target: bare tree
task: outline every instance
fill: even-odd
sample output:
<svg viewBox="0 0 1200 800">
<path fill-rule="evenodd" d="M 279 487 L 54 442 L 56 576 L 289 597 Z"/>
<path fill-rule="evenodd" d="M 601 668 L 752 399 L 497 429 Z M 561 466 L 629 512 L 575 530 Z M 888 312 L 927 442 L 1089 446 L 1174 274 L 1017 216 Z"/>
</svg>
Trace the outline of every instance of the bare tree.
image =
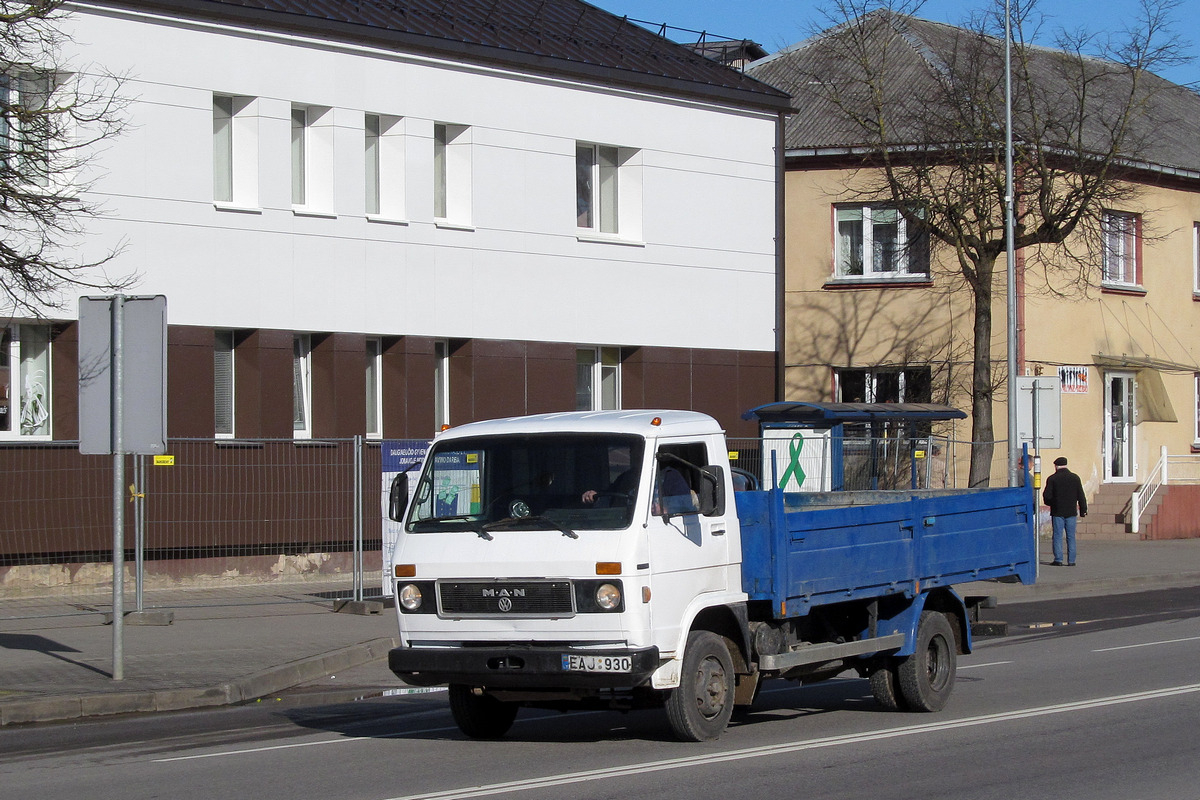
<svg viewBox="0 0 1200 800">
<path fill-rule="evenodd" d="M 987 485 L 994 448 L 993 400 L 1002 382 L 994 375 L 992 295 L 1004 286 L 1005 220 L 1005 91 L 1003 2 L 977 15 L 962 29 L 915 18 L 924 0 L 835 0 L 827 16 L 836 24 L 798 49 L 785 68 L 793 73 L 782 83 L 767 71 L 751 73 L 793 92 L 798 117 L 809 113 L 824 127 L 810 132 L 860 159 L 854 185 L 865 200 L 895 205 L 912 230 L 923 229 L 945 258 L 935 260 L 973 297 L 973 345 L 970 399 L 974 441 L 970 485 Z M 1039 23 L 1034 2 L 1014 2 L 1012 64 L 1016 249 L 1028 248 L 1026 269 L 1038 265 L 1056 278 L 1045 283 L 1085 291 L 1101 261 L 1103 209 L 1127 205 L 1137 193 L 1133 178 L 1144 163 L 1155 163 L 1155 133 L 1174 121 L 1165 117 L 1173 93 L 1191 93 L 1156 76 L 1153 71 L 1181 61 L 1181 42 L 1170 33 L 1169 17 L 1176 0 L 1142 0 L 1140 22 L 1119 38 L 1103 39 L 1079 33 L 1057 35 L 1054 49 L 1032 45 Z"/>
<path fill-rule="evenodd" d="M 133 277 L 110 278 L 104 268 L 116 253 L 113 249 L 94 259 L 81 258 L 79 246 L 86 220 L 101 213 L 100 206 L 87 198 L 89 165 L 102 143 L 121 132 L 125 102 L 120 95 L 121 79 L 96 68 L 65 63 L 63 53 L 68 41 L 61 27 L 67 15 L 63 0 L 33 0 L 29 2 L 0 1 L 0 292 L 0 309 L 11 315 L 43 316 L 45 310 L 62 307 L 67 299 L 63 292 L 70 287 L 111 291 L 129 286 Z"/>
</svg>

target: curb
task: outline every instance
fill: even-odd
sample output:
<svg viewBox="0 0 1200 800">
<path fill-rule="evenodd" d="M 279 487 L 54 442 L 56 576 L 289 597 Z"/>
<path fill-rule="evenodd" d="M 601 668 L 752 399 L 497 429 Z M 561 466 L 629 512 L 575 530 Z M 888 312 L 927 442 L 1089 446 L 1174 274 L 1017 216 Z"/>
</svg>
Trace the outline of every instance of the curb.
<svg viewBox="0 0 1200 800">
<path fill-rule="evenodd" d="M 960 585 L 955 588 L 964 594 L 968 593 L 966 587 L 971 587 L 970 594 L 985 594 L 993 596 L 998 600 L 1013 603 L 1086 597 L 1101 594 L 1117 594 L 1160 589 L 1200 587 L 1200 571 L 1170 575 L 1153 575 L 1116 578 L 1099 578 L 1062 583 L 1039 582 L 1030 586 L 1018 584 L 993 583 L 987 582 Z"/>
<path fill-rule="evenodd" d="M 209 687 L 184 688 L 143 691 L 94 693 L 82 695 L 0 699 L 0 726 L 25 723 L 60 721 L 115 714 L 181 710 L 238 704 L 335 674 L 386 657 L 389 650 L 399 645 L 395 639 L 385 637 L 292 662 Z"/>
</svg>

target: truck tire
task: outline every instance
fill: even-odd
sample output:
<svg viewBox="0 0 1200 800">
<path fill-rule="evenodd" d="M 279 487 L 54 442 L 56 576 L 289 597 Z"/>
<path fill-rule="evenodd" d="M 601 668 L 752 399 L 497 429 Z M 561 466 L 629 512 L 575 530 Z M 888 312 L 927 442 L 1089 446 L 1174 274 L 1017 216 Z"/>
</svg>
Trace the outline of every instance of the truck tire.
<svg viewBox="0 0 1200 800">
<path fill-rule="evenodd" d="M 732 714 L 734 702 L 734 675 L 732 659 L 725 641 L 722 637 L 707 631 L 692 631 L 688 637 L 683 660 L 680 685 L 669 692 L 666 702 L 666 711 L 672 731 L 679 740 L 697 742 L 717 739 L 726 728 Z"/>
<path fill-rule="evenodd" d="M 945 615 L 939 612 L 923 611 L 919 620 L 915 650 L 912 655 L 900 660 L 897 669 L 901 697 L 912 711 L 931 712 L 942 710 L 951 694 L 955 678 L 957 646 L 953 628 Z"/>
<path fill-rule="evenodd" d="M 895 659 L 887 657 L 875 671 L 870 674 L 869 679 L 872 694 L 876 700 L 886 711 L 909 711 L 909 705 L 900 691 L 898 669 Z"/>
<path fill-rule="evenodd" d="M 449 689 L 449 702 L 453 718 L 464 735 L 476 739 L 495 739 L 503 737 L 511 727 L 518 710 L 517 704 L 504 702 L 485 694 L 475 694 L 472 687 L 461 684 L 450 684 Z"/>
</svg>

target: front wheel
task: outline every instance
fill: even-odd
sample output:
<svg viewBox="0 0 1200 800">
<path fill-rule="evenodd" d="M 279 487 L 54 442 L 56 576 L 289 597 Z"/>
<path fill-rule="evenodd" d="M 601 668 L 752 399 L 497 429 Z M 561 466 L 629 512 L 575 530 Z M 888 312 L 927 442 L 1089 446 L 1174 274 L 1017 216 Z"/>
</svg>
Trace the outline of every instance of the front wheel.
<svg viewBox="0 0 1200 800">
<path fill-rule="evenodd" d="M 472 686 L 452 683 L 449 687 L 449 702 L 453 718 L 462 732 L 469 737 L 477 739 L 496 739 L 502 737 L 511 728 L 518 710 L 517 704 L 504 702 L 485 694 L 476 694 Z"/>
<path fill-rule="evenodd" d="M 944 613 L 923 610 L 919 620 L 915 653 L 899 661 L 897 673 L 901 696 L 911 710 L 927 712 L 939 711 L 944 707 L 952 691 L 956 673 L 957 644 L 951 624 Z"/>
<path fill-rule="evenodd" d="M 670 691 L 666 703 L 667 716 L 673 732 L 680 740 L 695 742 L 713 740 L 719 737 L 728 725 L 733 710 L 734 690 L 734 676 L 732 660 L 724 639 L 709 631 L 693 631 L 688 637 L 682 667 L 680 686 Z"/>
</svg>

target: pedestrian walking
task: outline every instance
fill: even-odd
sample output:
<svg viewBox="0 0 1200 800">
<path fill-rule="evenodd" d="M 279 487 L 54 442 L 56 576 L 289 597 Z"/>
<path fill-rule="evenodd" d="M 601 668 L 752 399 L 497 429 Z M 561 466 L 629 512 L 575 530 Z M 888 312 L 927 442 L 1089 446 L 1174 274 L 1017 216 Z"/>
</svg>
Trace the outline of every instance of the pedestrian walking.
<svg viewBox="0 0 1200 800">
<path fill-rule="evenodd" d="M 1063 566 L 1063 551 L 1064 537 L 1066 542 L 1066 566 L 1076 566 L 1076 530 L 1078 517 L 1087 517 L 1087 503 L 1081 480 L 1078 475 L 1070 471 L 1067 466 L 1068 461 L 1064 456 L 1054 460 L 1055 471 L 1047 478 L 1042 495 L 1043 502 L 1050 508 L 1053 534 L 1052 543 L 1054 560 L 1052 566 Z"/>
</svg>

